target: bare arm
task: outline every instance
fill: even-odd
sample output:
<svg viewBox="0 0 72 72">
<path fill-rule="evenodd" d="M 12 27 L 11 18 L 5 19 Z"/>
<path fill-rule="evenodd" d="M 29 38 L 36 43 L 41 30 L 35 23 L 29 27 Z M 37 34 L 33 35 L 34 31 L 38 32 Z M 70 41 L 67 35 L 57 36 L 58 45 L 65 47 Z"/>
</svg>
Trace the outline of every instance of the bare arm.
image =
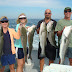
<svg viewBox="0 0 72 72">
<path fill-rule="evenodd" d="M 61 36 L 63 32 L 63 30 L 64 30 L 66 26 L 65 26 L 62 31 L 57 31 L 57 36 Z"/>
<path fill-rule="evenodd" d="M 20 30 L 19 27 L 17 32 L 15 32 L 14 28 L 13 31 L 13 37 L 16 39 L 20 39 L 21 33 L 20 34 Z"/>
</svg>

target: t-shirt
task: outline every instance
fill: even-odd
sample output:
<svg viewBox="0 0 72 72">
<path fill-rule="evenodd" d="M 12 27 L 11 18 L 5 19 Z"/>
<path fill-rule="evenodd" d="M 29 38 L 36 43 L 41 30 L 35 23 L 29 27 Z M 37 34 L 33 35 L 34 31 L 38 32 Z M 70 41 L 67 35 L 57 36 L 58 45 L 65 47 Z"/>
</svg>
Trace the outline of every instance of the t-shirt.
<svg viewBox="0 0 72 72">
<path fill-rule="evenodd" d="M 72 25 L 72 20 L 71 20 L 62 19 L 58 21 L 56 26 L 55 31 L 62 31 L 65 26 L 69 26 Z M 72 47 L 72 34 L 71 32 L 70 40 L 69 47 Z M 60 43 L 61 36 L 60 35 L 58 39 L 60 40 L 58 40 Z"/>
<path fill-rule="evenodd" d="M 11 41 L 9 31 L 5 32 L 7 33 L 3 33 L 4 39 L 3 52 L 5 55 L 10 54 L 12 54 L 11 47 Z"/>
</svg>

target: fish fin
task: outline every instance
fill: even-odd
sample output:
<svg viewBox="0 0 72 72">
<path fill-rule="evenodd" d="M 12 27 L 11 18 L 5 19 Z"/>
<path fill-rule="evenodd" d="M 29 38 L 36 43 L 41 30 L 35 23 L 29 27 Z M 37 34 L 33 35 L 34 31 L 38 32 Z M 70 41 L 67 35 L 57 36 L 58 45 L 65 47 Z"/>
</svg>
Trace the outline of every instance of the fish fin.
<svg viewBox="0 0 72 72">
<path fill-rule="evenodd" d="M 64 40 L 65 44 L 66 42 L 68 38 L 68 36 L 67 38 L 64 34 L 65 38 Z"/>
</svg>

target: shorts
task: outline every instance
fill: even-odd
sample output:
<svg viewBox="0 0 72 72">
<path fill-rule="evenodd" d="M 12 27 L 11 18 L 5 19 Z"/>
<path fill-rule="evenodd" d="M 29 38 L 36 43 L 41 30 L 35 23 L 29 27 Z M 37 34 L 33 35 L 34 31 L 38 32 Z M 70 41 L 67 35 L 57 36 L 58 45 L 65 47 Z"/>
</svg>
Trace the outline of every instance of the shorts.
<svg viewBox="0 0 72 72">
<path fill-rule="evenodd" d="M 47 44 L 45 48 L 45 53 L 46 57 L 50 59 L 51 60 L 55 60 L 56 54 L 56 48 L 49 43 L 48 39 L 47 38 Z M 39 42 L 38 55 L 38 59 L 43 59 L 40 57 L 39 56 L 41 52 L 40 42 Z"/>
<path fill-rule="evenodd" d="M 2 55 L 1 58 L 1 62 L 2 66 L 5 66 L 9 64 L 9 65 L 14 64 L 15 64 L 16 60 L 15 59 L 15 54 L 9 54 L 7 55 Z"/>
<path fill-rule="evenodd" d="M 23 48 L 17 48 L 16 46 L 16 58 L 20 59 L 24 58 L 24 55 Z M 28 47 L 27 49 L 27 55 L 28 53 Z"/>
<path fill-rule="evenodd" d="M 72 58 L 72 48 L 70 47 L 68 47 L 66 55 L 66 57 L 71 58 Z"/>
</svg>

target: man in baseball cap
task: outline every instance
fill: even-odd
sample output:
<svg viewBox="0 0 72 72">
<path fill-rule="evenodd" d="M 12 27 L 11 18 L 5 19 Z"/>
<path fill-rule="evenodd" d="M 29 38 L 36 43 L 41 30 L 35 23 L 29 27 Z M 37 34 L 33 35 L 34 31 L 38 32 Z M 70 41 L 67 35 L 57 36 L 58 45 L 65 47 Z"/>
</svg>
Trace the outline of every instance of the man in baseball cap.
<svg viewBox="0 0 72 72">
<path fill-rule="evenodd" d="M 55 31 L 56 31 L 58 36 L 58 40 L 59 44 L 58 44 L 60 48 L 60 41 L 62 34 L 63 31 L 66 26 L 68 26 L 72 25 L 71 15 L 72 11 L 71 13 L 71 8 L 70 7 L 66 7 L 64 10 L 64 18 L 58 21 L 56 26 Z M 70 64 L 72 67 L 72 31 L 71 34 L 69 44 L 66 55 L 69 59 Z"/>
</svg>

